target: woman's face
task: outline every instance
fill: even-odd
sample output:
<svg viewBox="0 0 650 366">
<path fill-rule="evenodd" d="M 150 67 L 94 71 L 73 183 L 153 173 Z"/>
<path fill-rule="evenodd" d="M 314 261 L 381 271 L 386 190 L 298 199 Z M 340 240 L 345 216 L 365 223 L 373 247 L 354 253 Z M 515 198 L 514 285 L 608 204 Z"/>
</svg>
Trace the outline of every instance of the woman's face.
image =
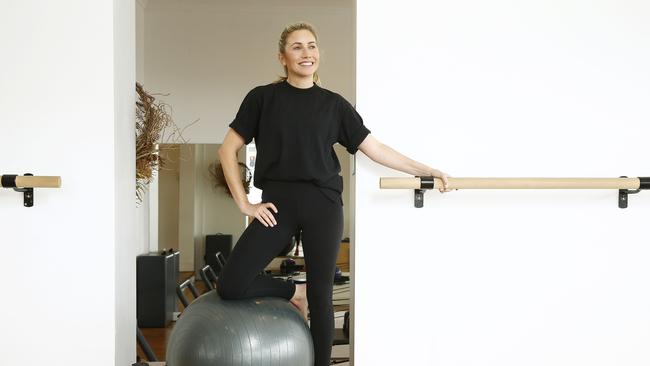
<svg viewBox="0 0 650 366">
<path fill-rule="evenodd" d="M 288 75 L 292 75 L 302 78 L 310 77 L 317 71 L 319 64 L 319 52 L 314 35 L 308 30 L 297 30 L 288 35 L 286 44 L 284 54 L 280 53 L 279 58 L 282 65 L 287 67 Z"/>
</svg>

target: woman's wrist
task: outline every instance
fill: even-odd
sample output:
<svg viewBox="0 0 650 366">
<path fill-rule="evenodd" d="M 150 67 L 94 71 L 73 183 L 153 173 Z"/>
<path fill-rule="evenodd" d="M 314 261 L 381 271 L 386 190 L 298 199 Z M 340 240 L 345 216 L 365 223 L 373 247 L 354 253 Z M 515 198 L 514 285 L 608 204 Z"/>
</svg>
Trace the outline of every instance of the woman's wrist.
<svg viewBox="0 0 650 366">
<path fill-rule="evenodd" d="M 425 171 L 425 172 L 426 173 L 421 176 L 426 176 L 441 177 L 441 171 L 438 170 L 433 168 L 428 167 Z"/>
<path fill-rule="evenodd" d="M 245 200 L 241 200 L 237 203 L 240 210 L 240 211 L 244 212 L 246 208 L 250 205 L 250 203 L 246 198 Z"/>
</svg>

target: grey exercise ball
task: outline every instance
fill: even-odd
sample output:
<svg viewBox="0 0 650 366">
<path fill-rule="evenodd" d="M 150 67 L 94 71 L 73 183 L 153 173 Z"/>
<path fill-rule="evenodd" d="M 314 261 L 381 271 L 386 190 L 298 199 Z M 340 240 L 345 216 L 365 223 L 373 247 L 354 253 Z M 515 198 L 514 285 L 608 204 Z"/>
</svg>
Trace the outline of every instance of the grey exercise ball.
<svg viewBox="0 0 650 366">
<path fill-rule="evenodd" d="M 311 335 L 305 320 L 294 306 L 285 299 L 267 297 L 242 300 L 221 300 L 216 291 L 211 291 L 192 302 L 183 312 L 173 328 L 167 347 L 167 366 L 237 366 L 244 365 L 255 366 L 259 365 L 278 366 L 310 366 L 314 364 L 313 345 Z"/>
</svg>

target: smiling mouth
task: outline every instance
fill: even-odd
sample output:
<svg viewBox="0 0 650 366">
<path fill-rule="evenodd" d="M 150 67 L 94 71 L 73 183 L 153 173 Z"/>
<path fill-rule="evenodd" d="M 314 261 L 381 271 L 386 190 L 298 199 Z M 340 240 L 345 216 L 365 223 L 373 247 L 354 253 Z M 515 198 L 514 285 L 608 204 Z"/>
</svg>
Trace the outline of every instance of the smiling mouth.
<svg viewBox="0 0 650 366">
<path fill-rule="evenodd" d="M 312 62 L 302 62 L 298 64 L 301 66 L 312 66 L 315 64 Z"/>
</svg>

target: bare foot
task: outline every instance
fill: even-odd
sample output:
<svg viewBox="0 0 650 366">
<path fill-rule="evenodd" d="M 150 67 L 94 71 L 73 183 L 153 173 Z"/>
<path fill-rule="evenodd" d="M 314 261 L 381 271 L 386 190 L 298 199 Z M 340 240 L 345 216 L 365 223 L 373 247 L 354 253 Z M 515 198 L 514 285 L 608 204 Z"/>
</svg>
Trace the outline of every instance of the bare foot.
<svg viewBox="0 0 650 366">
<path fill-rule="evenodd" d="M 296 289 L 294 295 L 289 301 L 300 311 L 306 322 L 308 319 L 308 305 L 306 293 L 306 284 L 296 284 Z"/>
</svg>

